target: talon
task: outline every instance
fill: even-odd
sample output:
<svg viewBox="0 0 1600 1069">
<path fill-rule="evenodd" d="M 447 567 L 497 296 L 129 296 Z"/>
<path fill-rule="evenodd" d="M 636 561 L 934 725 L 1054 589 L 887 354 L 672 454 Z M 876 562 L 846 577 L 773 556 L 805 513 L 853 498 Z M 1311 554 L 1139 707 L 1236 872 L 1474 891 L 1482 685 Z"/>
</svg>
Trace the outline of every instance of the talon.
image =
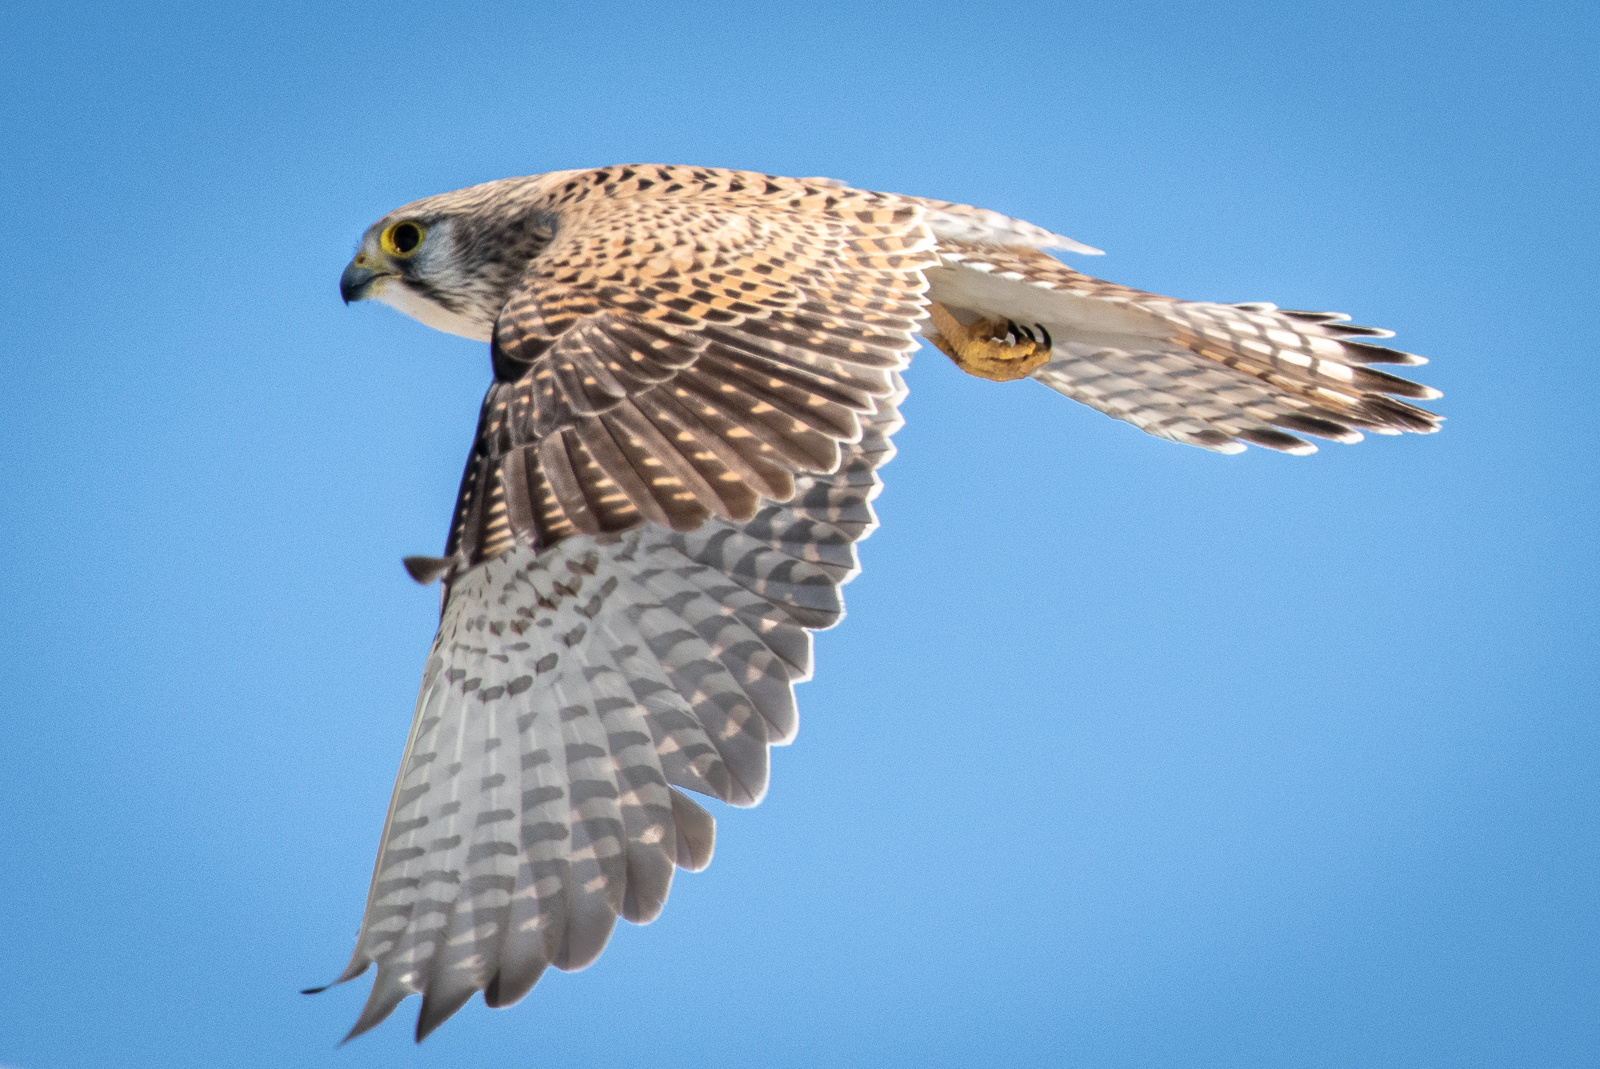
<svg viewBox="0 0 1600 1069">
<path fill-rule="evenodd" d="M 1024 377 L 1049 360 L 1050 346 L 1039 342 L 1032 332 L 1008 319 L 980 319 L 968 326 L 963 326 L 945 306 L 937 301 L 929 304 L 929 314 L 936 332 L 929 338 L 963 370 L 975 376 L 995 381 L 1013 381 Z"/>
<path fill-rule="evenodd" d="M 1053 340 L 1047 329 L 1041 324 L 1035 324 L 1042 337 L 1044 347 L 1048 350 L 1053 350 Z"/>
</svg>

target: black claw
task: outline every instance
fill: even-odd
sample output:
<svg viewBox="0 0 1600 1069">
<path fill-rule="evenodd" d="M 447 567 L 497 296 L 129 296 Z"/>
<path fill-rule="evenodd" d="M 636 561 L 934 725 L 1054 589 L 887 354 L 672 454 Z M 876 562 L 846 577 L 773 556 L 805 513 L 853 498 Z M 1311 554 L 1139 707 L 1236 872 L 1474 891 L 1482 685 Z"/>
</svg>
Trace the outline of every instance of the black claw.
<svg viewBox="0 0 1600 1069">
<path fill-rule="evenodd" d="M 1035 342 L 1036 340 L 1031 330 L 1025 327 L 1021 327 L 1013 321 L 1007 320 L 1010 331 L 1010 336 L 1014 344 L 1019 342 L 1025 338 L 1030 342 Z"/>
<path fill-rule="evenodd" d="M 1046 349 L 1053 349 L 1053 341 L 1051 336 L 1047 329 L 1041 324 L 1035 324 L 1043 338 L 1043 343 Z"/>
</svg>

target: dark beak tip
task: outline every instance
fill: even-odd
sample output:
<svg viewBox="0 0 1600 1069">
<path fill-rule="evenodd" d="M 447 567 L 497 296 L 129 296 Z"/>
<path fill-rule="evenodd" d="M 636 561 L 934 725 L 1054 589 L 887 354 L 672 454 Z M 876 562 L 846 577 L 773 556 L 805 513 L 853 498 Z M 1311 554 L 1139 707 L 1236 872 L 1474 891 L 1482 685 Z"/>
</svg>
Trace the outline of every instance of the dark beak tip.
<svg viewBox="0 0 1600 1069">
<path fill-rule="evenodd" d="M 371 283 L 376 276 L 375 272 L 352 263 L 345 268 L 340 280 L 340 294 L 345 305 L 365 299 Z"/>
</svg>

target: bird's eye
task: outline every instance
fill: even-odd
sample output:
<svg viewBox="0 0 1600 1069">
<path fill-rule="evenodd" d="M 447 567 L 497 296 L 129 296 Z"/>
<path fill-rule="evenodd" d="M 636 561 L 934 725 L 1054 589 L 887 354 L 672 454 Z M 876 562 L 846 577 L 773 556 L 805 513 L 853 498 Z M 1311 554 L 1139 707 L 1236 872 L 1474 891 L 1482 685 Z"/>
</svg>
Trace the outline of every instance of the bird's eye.
<svg viewBox="0 0 1600 1069">
<path fill-rule="evenodd" d="M 425 234 L 424 228 L 411 220 L 390 225 L 381 235 L 380 244 L 384 252 L 392 257 L 407 258 L 414 254 L 421 244 Z"/>
</svg>

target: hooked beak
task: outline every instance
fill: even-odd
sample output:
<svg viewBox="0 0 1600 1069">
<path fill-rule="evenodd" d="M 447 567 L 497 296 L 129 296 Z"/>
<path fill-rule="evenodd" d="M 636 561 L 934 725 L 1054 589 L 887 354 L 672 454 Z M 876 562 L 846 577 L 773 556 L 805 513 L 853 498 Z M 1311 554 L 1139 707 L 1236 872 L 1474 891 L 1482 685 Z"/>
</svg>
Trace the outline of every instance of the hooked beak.
<svg viewBox="0 0 1600 1069">
<path fill-rule="evenodd" d="M 368 257 L 364 253 L 358 255 L 343 271 L 340 281 L 340 294 L 346 304 L 367 299 L 371 294 L 372 285 L 379 277 L 388 277 L 372 270 L 364 265 Z"/>
</svg>

